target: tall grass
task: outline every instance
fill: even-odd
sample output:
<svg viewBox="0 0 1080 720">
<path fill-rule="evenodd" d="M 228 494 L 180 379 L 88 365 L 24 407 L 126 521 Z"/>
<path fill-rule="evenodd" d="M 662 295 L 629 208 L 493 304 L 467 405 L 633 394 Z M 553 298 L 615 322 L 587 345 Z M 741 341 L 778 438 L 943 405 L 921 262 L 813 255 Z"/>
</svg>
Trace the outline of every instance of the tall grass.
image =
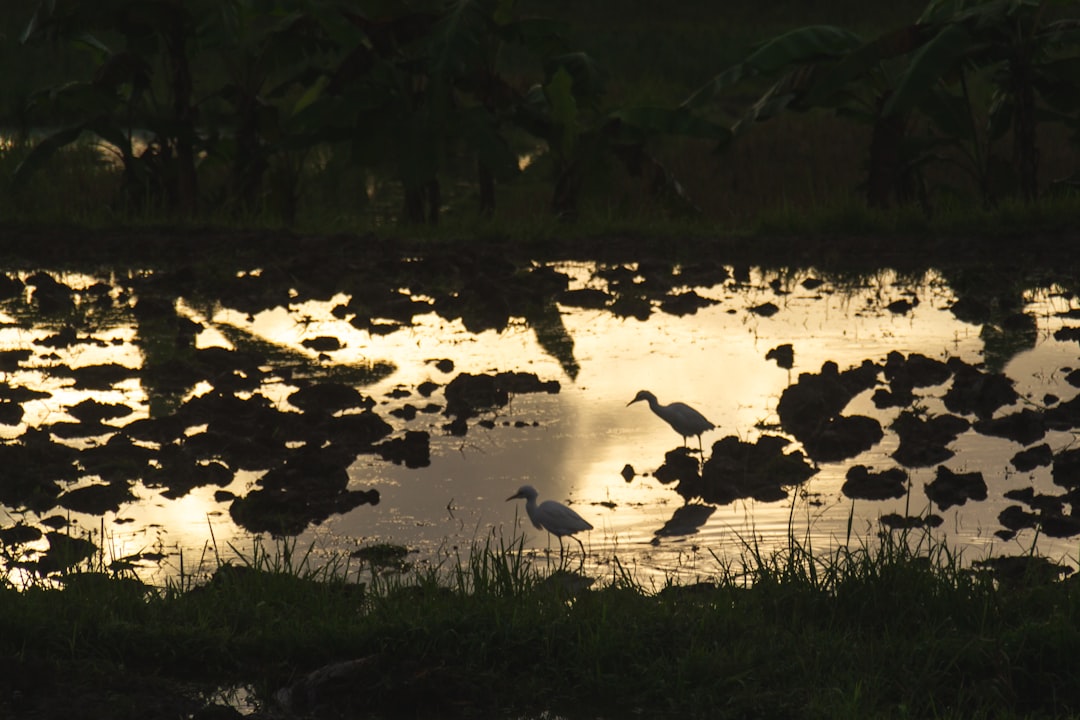
<svg viewBox="0 0 1080 720">
<path fill-rule="evenodd" d="M 111 676 L 134 688 L 151 678 L 207 688 L 247 684 L 267 703 L 275 690 L 324 665 L 359 660 L 363 671 L 336 700 L 355 713 L 490 715 L 553 712 L 569 717 L 646 715 L 680 717 L 995 717 L 1062 716 L 1080 707 L 1077 685 L 1080 600 L 1073 582 L 1037 582 L 1035 574 L 1007 584 L 968 566 L 944 545 L 923 533 L 900 533 L 827 551 L 816 550 L 792 535 L 784 548 L 767 552 L 752 543 L 705 582 L 646 589 L 616 562 L 612 576 L 579 583 L 574 562 L 548 567 L 530 560 L 520 539 L 487 538 L 440 567 L 363 576 L 346 559 L 316 568 L 311 550 L 257 547 L 236 564 L 221 565 L 208 582 L 158 589 L 77 572 L 61 588 L 0 589 L 0 654 L 30 667 L 52 666 L 82 693 Z M 28 674 L 0 679 L 33 696 L 42 691 Z"/>
</svg>

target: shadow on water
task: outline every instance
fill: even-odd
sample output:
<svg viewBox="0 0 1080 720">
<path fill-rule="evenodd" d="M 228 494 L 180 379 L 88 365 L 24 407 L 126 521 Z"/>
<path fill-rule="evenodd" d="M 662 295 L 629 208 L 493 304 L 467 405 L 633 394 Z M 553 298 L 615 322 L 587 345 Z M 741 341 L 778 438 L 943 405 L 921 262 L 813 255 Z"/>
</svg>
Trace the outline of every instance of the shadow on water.
<svg viewBox="0 0 1080 720">
<path fill-rule="evenodd" d="M 914 353 L 906 357 L 894 351 L 880 364 L 869 360 L 841 372 L 834 362 L 826 362 L 819 373 L 803 373 L 781 395 L 777 409 L 781 429 L 802 448 L 789 451 L 792 439 L 764 433 L 752 444 L 730 435 L 714 443 L 702 462 L 683 446 L 667 452 L 654 476 L 661 484 L 675 483 L 674 488 L 687 503 L 655 535 L 693 534 L 717 507 L 746 499 L 777 503 L 818 472 L 819 464 L 851 460 L 881 442 L 885 433 L 880 422 L 871 416 L 843 414 L 854 397 L 871 390 L 876 408 L 903 408 L 888 426 L 899 442 L 891 457 L 898 466 L 875 472 L 863 464 L 850 465 L 841 492 L 850 499 L 877 500 L 903 498 L 912 490 L 908 469 L 934 467 L 934 479 L 923 486 L 924 494 L 939 512 L 988 498 L 988 487 L 982 471 L 957 472 L 943 464 L 956 455 L 949 445 L 965 432 L 1006 439 L 1023 447 L 1008 461 L 1018 473 L 1049 466 L 1057 493 L 1037 493 L 1030 487 L 1004 491 L 1004 497 L 1015 502 L 1001 511 L 996 537 L 1009 541 L 1020 529 L 1037 529 L 1047 537 L 1066 538 L 1080 534 L 1080 516 L 1076 509 L 1080 494 L 1080 452 L 1070 446 L 1056 453 L 1043 440 L 1049 431 L 1076 433 L 1080 396 L 1061 403 L 1056 397 L 1043 398 L 1044 407 L 1012 407 L 1021 399 L 1007 375 L 978 368 L 955 357 L 942 362 Z M 883 516 L 880 521 L 885 530 L 940 526 L 942 518 L 932 512 L 916 517 Z M 914 389 L 935 388 L 936 397 L 948 412 L 935 415 L 915 401 Z M 632 469 L 624 475 L 628 481 L 633 479 Z M 1016 324 L 1026 336 L 1026 324 Z"/>
<path fill-rule="evenodd" d="M 118 267 L 86 273 L 12 270 L 0 275 L 0 368 L 7 380 L 0 390 L 1 460 L 5 467 L 0 500 L 13 522 L 0 530 L 8 569 L 45 576 L 107 554 L 106 516 L 121 524 L 126 508 L 179 501 L 200 488 L 213 488 L 212 500 L 241 530 L 291 538 L 332 518 L 384 500 L 376 471 L 366 488 L 349 478 L 355 462 L 419 469 L 432 464 L 433 438 L 465 438 L 473 427 L 496 428 L 494 418 L 518 396 L 561 393 L 561 381 L 513 368 L 457 372 L 453 360 L 435 354 L 421 359 L 450 378 L 395 388 L 392 398 L 367 396 L 362 390 L 392 378 L 406 359 L 369 356 L 335 334 L 301 333 L 316 305 L 366 338 L 408 336 L 422 316 L 460 324 L 467 338 L 519 329 L 574 383 L 583 369 L 567 319 L 583 313 L 643 324 L 656 316 L 687 318 L 721 303 L 758 318 L 782 316 L 792 292 L 811 298 L 866 290 L 863 277 L 823 279 L 808 271 L 754 272 L 717 263 L 584 263 L 574 266 L 514 262 L 498 253 L 436 251 L 420 259 L 379 256 L 344 263 L 316 255 L 283 267 L 271 264 L 230 273 L 196 265 L 161 271 Z M 1053 538 L 1080 535 L 1080 515 L 1073 511 L 1080 485 L 1080 451 L 1046 436 L 1071 437 L 1080 422 L 1080 397 L 1022 397 L 1004 368 L 1039 340 L 1038 320 L 1027 308 L 1038 291 L 1066 299 L 1055 341 L 1076 342 L 1080 333 L 1066 322 L 1078 314 L 1068 301 L 1072 278 L 1041 279 L 1038 288 L 1011 279 L 954 271 L 940 278 L 957 295 L 949 309 L 958 321 L 977 326 L 985 349 L 982 364 L 880 348 L 882 355 L 842 368 L 832 360 L 792 378 L 775 403 L 775 420 L 706 445 L 703 459 L 681 447 L 666 453 L 652 476 L 685 500 L 653 534 L 653 542 L 697 534 L 720 507 L 746 500 L 777 504 L 829 464 L 848 463 L 842 495 L 868 501 L 900 498 L 913 491 L 909 470 L 935 468 L 923 492 L 938 512 L 994 496 L 1006 500 L 995 535 L 1005 540 L 1028 528 Z M 957 437 L 973 435 L 1006 439 L 1021 446 L 1009 461 L 1016 474 L 1048 468 L 1056 489 L 989 488 L 982 472 L 951 463 Z M 167 549 L 150 543 L 108 558 L 113 570 L 159 564 Z M 906 316 L 920 302 L 914 291 L 900 300 L 863 294 L 867 306 L 850 310 Z M 286 332 L 272 338 L 251 330 L 253 318 L 286 309 Z M 790 372 L 800 351 L 797 343 L 781 343 L 760 355 Z M 870 467 L 856 459 L 887 444 L 894 467 Z M 926 516 L 881 518 L 882 527 L 905 527 L 929 521 Z M 71 526 L 72 514 L 101 520 L 99 538 L 92 522 Z M 1068 372 L 1064 386 L 1080 385 L 1080 372 Z"/>
</svg>

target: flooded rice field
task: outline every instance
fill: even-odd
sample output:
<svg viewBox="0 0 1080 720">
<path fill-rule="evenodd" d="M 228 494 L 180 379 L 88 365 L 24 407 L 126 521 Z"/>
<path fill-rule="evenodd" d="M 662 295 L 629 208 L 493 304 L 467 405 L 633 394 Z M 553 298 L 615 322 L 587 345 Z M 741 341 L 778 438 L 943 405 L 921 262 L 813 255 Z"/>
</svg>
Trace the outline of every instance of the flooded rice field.
<svg viewBox="0 0 1080 720">
<path fill-rule="evenodd" d="M 795 538 L 823 550 L 911 527 L 945 541 L 971 561 L 1032 551 L 1075 566 L 1080 519 L 1073 510 L 1080 474 L 1076 429 L 1080 419 L 1080 305 L 1065 280 L 1027 280 L 972 271 L 833 275 L 810 268 L 775 270 L 710 263 L 526 263 L 460 252 L 390 263 L 343 260 L 334 266 L 260 266 L 210 277 L 195 270 L 9 271 L 0 276 L 0 439 L 3 563 L 16 583 L 86 563 L 135 572 L 149 581 L 208 575 L 222 561 L 284 542 L 315 563 L 389 545 L 405 547 L 405 563 L 422 567 L 463 558 L 474 545 L 523 543 L 539 562 L 557 562 L 559 541 L 529 524 L 522 501 L 506 502 L 525 483 L 578 511 L 594 528 L 582 534 L 585 572 L 599 576 L 628 571 L 644 583 L 708 577 L 754 548 L 767 552 Z M 635 396 L 641 390 L 693 406 L 717 427 L 687 442 Z"/>
</svg>

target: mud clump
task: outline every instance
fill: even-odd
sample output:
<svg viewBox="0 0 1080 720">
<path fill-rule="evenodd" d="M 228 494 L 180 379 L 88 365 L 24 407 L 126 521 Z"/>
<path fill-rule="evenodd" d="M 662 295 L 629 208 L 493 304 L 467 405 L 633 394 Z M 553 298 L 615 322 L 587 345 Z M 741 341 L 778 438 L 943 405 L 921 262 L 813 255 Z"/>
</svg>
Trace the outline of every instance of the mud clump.
<svg viewBox="0 0 1080 720">
<path fill-rule="evenodd" d="M 496 374 L 475 375 L 468 373 L 462 373 L 455 377 L 446 387 L 444 391 L 446 402 L 445 415 L 455 419 L 447 428 L 454 435 L 464 435 L 467 427 L 463 421 L 477 416 L 483 411 L 505 407 L 513 394 L 544 392 L 555 395 L 562 389 L 558 381 L 541 381 L 534 373 L 516 372 L 503 372 Z"/>
<path fill-rule="evenodd" d="M 693 486 L 701 481 L 699 460 L 692 456 L 687 448 L 679 447 L 666 453 L 664 463 L 654 472 L 654 476 L 660 483 L 667 484 L 678 481 L 681 486 L 684 482 L 687 487 Z"/>
<path fill-rule="evenodd" d="M 792 343 L 786 343 L 773 348 L 768 351 L 764 357 L 768 360 L 774 360 L 780 368 L 790 370 L 794 364 L 794 351 Z"/>
<path fill-rule="evenodd" d="M 873 400 L 878 408 L 910 406 L 915 400 L 914 388 L 943 384 L 953 373 L 944 362 L 932 359 L 918 353 L 912 353 L 906 357 L 896 351 L 892 351 L 887 356 L 883 369 L 883 374 L 889 385 L 889 389 L 879 389 L 874 393 Z"/>
<path fill-rule="evenodd" d="M 970 421 L 950 414 L 926 418 L 909 411 L 903 411 L 894 421 L 891 426 L 899 438 L 899 446 L 891 456 L 900 464 L 906 467 L 926 467 L 938 464 L 952 457 L 955 453 L 946 446 L 970 427 Z"/>
<path fill-rule="evenodd" d="M 962 414 L 973 414 L 982 419 L 990 418 L 997 409 L 1015 402 L 1019 397 L 1013 386 L 1012 380 L 1000 373 L 989 374 L 957 358 L 950 358 L 947 364 L 953 371 L 954 378 L 951 386 L 943 398 L 946 407 L 952 412 Z"/>
<path fill-rule="evenodd" d="M 884 435 L 881 425 L 876 419 L 865 416 L 840 416 L 825 420 L 812 435 L 802 438 L 803 445 L 809 457 L 818 462 L 832 462 L 844 460 L 855 456 L 869 449 L 881 441 Z"/>
<path fill-rule="evenodd" d="M 1044 437 L 1047 429 L 1044 414 L 1033 410 L 1025 408 L 1019 412 L 1006 415 L 1000 418 L 982 419 L 974 423 L 973 429 L 981 434 L 1009 439 L 1024 445 L 1028 445 Z"/>
<path fill-rule="evenodd" d="M 259 487 L 244 497 L 235 499 L 230 506 L 230 515 L 237 524 L 252 532 L 267 532 L 276 536 L 296 536 L 311 524 L 319 524 L 333 514 L 345 513 L 363 504 L 377 504 L 380 500 L 378 490 L 360 491 L 348 489 L 349 478 L 347 468 L 353 458 L 347 453 L 319 448 L 304 447 L 296 451 L 281 465 L 265 473 L 256 483 Z"/>
<path fill-rule="evenodd" d="M 717 301 L 703 297 L 691 290 L 687 292 L 670 295 L 661 301 L 660 309 L 667 314 L 678 316 L 682 316 L 695 314 L 698 310 L 718 303 Z"/>
<path fill-rule="evenodd" d="M 1054 484 L 1070 490 L 1080 490 L 1080 449 L 1075 448 L 1062 451 L 1054 456 L 1052 467 L 1052 476 Z"/>
<path fill-rule="evenodd" d="M 797 382 L 784 390 L 777 407 L 782 427 L 801 441 L 809 457 L 817 462 L 832 462 L 852 457 L 871 447 L 882 439 L 883 432 L 877 420 L 863 416 L 847 417 L 840 415 L 852 398 L 876 385 L 879 367 L 867 360 L 857 367 L 839 373 L 836 362 L 825 362 L 819 374 L 801 373 Z"/>
<path fill-rule="evenodd" d="M 57 498 L 57 505 L 66 509 L 96 516 L 101 516 L 109 512 L 116 512 L 124 503 L 134 501 L 135 497 L 126 483 L 115 483 L 111 484 L 96 484 L 70 490 Z"/>
<path fill-rule="evenodd" d="M 382 458 L 397 464 L 403 464 L 409 468 L 415 468 L 426 467 L 430 465 L 430 434 L 423 431 L 407 431 L 403 437 L 393 438 L 375 446 L 375 450 L 379 453 Z"/>
<path fill-rule="evenodd" d="M 353 387 L 339 383 L 317 383 L 299 389 L 289 395 L 287 399 L 289 403 L 307 413 L 315 413 L 332 414 L 343 410 L 358 409 L 369 410 L 374 407 L 376 401 L 365 396 Z"/>
<path fill-rule="evenodd" d="M 791 442 L 780 436 L 764 435 L 751 445 L 731 435 L 713 444 L 709 459 L 704 463 L 700 475 L 686 463 L 687 454 L 668 454 L 679 463 L 670 471 L 680 479 L 676 491 L 687 500 L 698 498 L 707 503 L 728 504 L 739 499 L 750 498 L 766 502 L 781 500 L 787 497 L 787 488 L 802 484 L 817 471 L 798 450 L 785 454 L 784 450 Z M 657 472 L 657 476 L 669 472 L 662 467 Z M 691 458 L 690 462 L 696 466 L 696 461 Z"/>
<path fill-rule="evenodd" d="M 845 482 L 841 489 L 845 496 L 855 499 L 878 500 L 903 497 L 907 492 L 908 474 L 899 468 L 892 468 L 884 471 L 873 473 L 864 465 L 856 465 L 848 470 Z"/>
<path fill-rule="evenodd" d="M 779 312 L 779 307 L 775 304 L 771 302 L 767 302 L 748 308 L 749 312 L 766 318 L 771 317 Z"/>
<path fill-rule="evenodd" d="M 1040 467 L 1050 466 L 1053 462 L 1053 452 L 1048 444 L 1043 443 L 1037 446 L 1018 452 L 1010 459 L 1010 463 L 1019 471 L 1024 472 L 1028 472 Z"/>
<path fill-rule="evenodd" d="M 969 499 L 979 501 L 987 499 L 987 486 L 981 472 L 956 473 L 943 466 L 938 466 L 935 480 L 923 486 L 927 497 L 943 511 L 951 507 L 965 504 Z"/>
</svg>

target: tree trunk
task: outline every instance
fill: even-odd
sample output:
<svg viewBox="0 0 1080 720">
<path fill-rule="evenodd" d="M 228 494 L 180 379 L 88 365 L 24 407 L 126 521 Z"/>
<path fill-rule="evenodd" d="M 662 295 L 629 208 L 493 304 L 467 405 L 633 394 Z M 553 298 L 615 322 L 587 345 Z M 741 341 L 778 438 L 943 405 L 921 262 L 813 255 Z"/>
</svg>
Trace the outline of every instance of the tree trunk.
<svg viewBox="0 0 1080 720">
<path fill-rule="evenodd" d="M 238 103 L 237 111 L 239 116 L 236 139 L 236 155 L 232 172 L 233 176 L 233 191 L 238 203 L 237 211 L 250 211 L 256 207 L 262 186 L 263 178 L 268 166 L 258 132 L 258 120 L 259 106 L 258 99 L 247 94 Z"/>
<path fill-rule="evenodd" d="M 193 84 L 186 51 L 186 29 L 181 21 L 177 23 L 165 37 L 167 58 L 171 69 L 171 86 L 173 102 L 173 117 L 177 128 L 174 140 L 176 153 L 174 196 L 175 209 L 185 214 L 194 214 L 197 210 L 197 182 L 194 145 L 195 131 L 195 110 L 191 102 Z"/>
<path fill-rule="evenodd" d="M 1030 63 L 1027 58 L 1017 57 L 1011 64 L 1013 86 L 1014 116 L 1013 130 L 1014 134 L 1013 155 L 1013 162 L 1017 175 L 1021 196 L 1025 202 L 1035 202 L 1038 195 L 1038 178 L 1039 152 L 1037 147 L 1035 95 L 1031 77 Z"/>
<path fill-rule="evenodd" d="M 572 162 L 562 169 L 557 178 L 552 200 L 552 211 L 559 219 L 570 221 L 576 220 L 578 213 L 578 204 L 581 185 L 581 179 L 576 162 Z"/>
<path fill-rule="evenodd" d="M 432 179 L 417 187 L 404 186 L 403 221 L 408 224 L 421 224 L 425 222 L 432 225 L 438 225 L 441 204 L 441 189 L 437 179 Z"/>
<path fill-rule="evenodd" d="M 878 108 L 879 113 L 874 123 L 869 153 L 866 187 L 868 206 L 872 208 L 889 208 L 895 201 L 904 202 L 910 199 L 912 193 L 903 153 L 903 146 L 906 130 L 906 115 L 881 116 L 880 111 L 889 97 L 886 95 L 879 99 Z"/>
<path fill-rule="evenodd" d="M 686 194 L 682 186 L 670 171 L 640 144 L 617 146 L 613 148 L 614 153 L 622 162 L 628 173 L 633 177 L 643 178 L 650 197 L 660 201 L 669 213 L 678 216 L 696 216 L 701 214 L 701 210 Z"/>
<path fill-rule="evenodd" d="M 438 225 L 441 208 L 441 190 L 438 179 L 432 179 L 427 183 L 426 188 L 428 207 L 427 221 L 431 225 Z"/>
<path fill-rule="evenodd" d="M 421 188 L 412 187 L 405 185 L 404 192 L 402 219 L 407 224 L 419 224 L 423 223 L 425 218 L 424 207 L 424 194 Z"/>
<path fill-rule="evenodd" d="M 496 205 L 494 177 L 490 170 L 482 163 L 478 163 L 478 177 L 480 208 L 479 212 L 482 217 L 493 217 Z"/>
</svg>

